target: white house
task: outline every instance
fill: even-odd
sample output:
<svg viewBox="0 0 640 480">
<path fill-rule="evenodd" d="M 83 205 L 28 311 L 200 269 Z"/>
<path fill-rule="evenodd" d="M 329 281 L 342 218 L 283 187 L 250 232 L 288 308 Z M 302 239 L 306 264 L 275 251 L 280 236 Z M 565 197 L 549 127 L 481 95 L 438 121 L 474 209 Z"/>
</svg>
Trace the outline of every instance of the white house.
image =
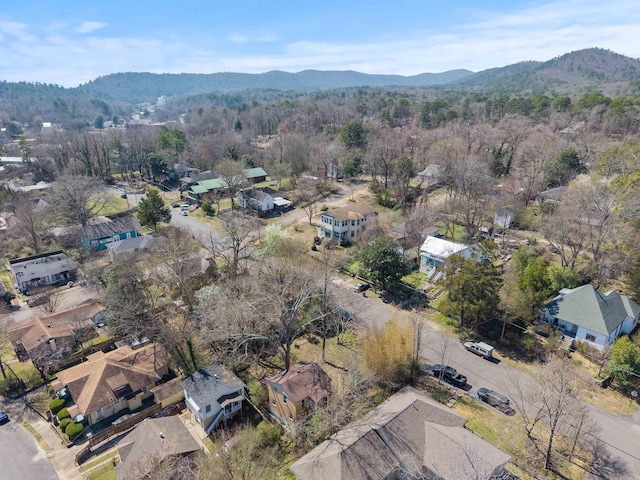
<svg viewBox="0 0 640 480">
<path fill-rule="evenodd" d="M 278 208 L 286 208 L 291 206 L 292 202 L 284 198 L 279 192 L 267 187 L 253 188 L 240 191 L 236 194 L 239 208 L 256 212 L 260 216 L 264 215 Z"/>
<path fill-rule="evenodd" d="M 222 365 L 217 365 L 202 368 L 189 377 L 182 381 L 185 397 L 185 403 L 191 415 L 192 422 L 199 424 L 205 431 L 207 435 L 222 421 L 229 419 L 242 411 L 242 403 L 245 398 L 245 391 L 246 385 L 228 369 Z"/>
<path fill-rule="evenodd" d="M 327 238 L 339 244 L 347 243 L 354 241 L 358 234 L 366 229 L 367 224 L 377 215 L 376 211 L 371 207 L 365 204 L 359 204 L 320 213 L 321 225 L 318 231 L 319 238 Z"/>
<path fill-rule="evenodd" d="M 461 255 L 465 258 L 470 258 L 472 253 L 472 247 L 466 245 L 453 242 L 440 238 L 428 236 L 420 248 L 420 272 L 428 274 L 434 273 L 434 270 L 441 270 L 447 266 L 447 259 L 451 256 L 456 254 Z"/>
<path fill-rule="evenodd" d="M 587 342 L 597 348 L 601 349 L 615 341 L 619 336 L 631 333 L 637 325 L 640 314 L 640 307 L 629 298 L 615 291 L 601 292 L 589 284 L 572 289 L 564 289 L 551 301 L 542 307 L 540 311 L 540 321 L 550 324 L 560 329 L 566 336 Z"/>
<path fill-rule="evenodd" d="M 425 183 L 428 185 L 434 185 L 440 183 L 444 179 L 445 175 L 445 169 L 443 165 L 436 164 L 429 165 L 422 171 L 417 174 L 417 178 L 420 182 Z"/>
<path fill-rule="evenodd" d="M 113 262 L 119 257 L 125 255 L 134 254 L 146 250 L 158 242 L 152 235 L 140 235 L 140 236 L 112 242 L 107 245 L 110 261 Z"/>
</svg>

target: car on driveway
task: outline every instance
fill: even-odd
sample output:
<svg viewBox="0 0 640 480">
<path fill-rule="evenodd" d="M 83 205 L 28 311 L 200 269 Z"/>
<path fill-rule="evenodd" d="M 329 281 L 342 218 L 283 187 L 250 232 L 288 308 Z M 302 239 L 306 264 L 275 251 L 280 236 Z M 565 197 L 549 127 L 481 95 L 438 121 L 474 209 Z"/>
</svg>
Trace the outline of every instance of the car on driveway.
<svg viewBox="0 0 640 480">
<path fill-rule="evenodd" d="M 369 289 L 370 287 L 371 286 L 367 283 L 358 283 L 353 287 L 354 292 L 360 293 L 365 291 Z"/>
<path fill-rule="evenodd" d="M 9 417 L 7 413 L 2 410 L 0 410 L 0 425 L 9 421 Z"/>
</svg>

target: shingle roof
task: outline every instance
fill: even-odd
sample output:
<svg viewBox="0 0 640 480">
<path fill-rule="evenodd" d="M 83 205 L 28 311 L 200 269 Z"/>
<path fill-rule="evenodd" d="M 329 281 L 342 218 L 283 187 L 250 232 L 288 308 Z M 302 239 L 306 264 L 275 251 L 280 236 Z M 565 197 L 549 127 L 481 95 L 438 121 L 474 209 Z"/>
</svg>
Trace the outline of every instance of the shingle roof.
<svg viewBox="0 0 640 480">
<path fill-rule="evenodd" d="M 89 240 L 99 239 L 130 231 L 139 231 L 141 227 L 137 219 L 131 216 L 127 217 L 119 218 L 107 222 L 87 225 L 82 229 L 84 237 Z"/>
<path fill-rule="evenodd" d="M 333 210 L 322 212 L 322 215 L 329 216 L 341 221 L 348 220 L 353 220 L 360 219 L 366 216 L 376 213 L 375 209 L 365 203 L 360 203 L 358 204 L 340 208 Z"/>
<path fill-rule="evenodd" d="M 156 240 L 153 236 L 149 235 L 139 235 L 139 236 L 131 238 L 110 243 L 108 249 L 112 251 L 117 254 L 129 250 L 137 248 L 142 249 L 146 248 L 156 242 Z"/>
<path fill-rule="evenodd" d="M 296 402 L 303 401 L 306 397 L 311 398 L 314 402 L 318 402 L 330 394 L 331 380 L 327 373 L 316 363 L 302 361 L 297 363 L 289 368 L 289 370 L 280 372 L 265 378 L 267 382 L 279 384 L 290 398 Z"/>
<path fill-rule="evenodd" d="M 119 480 L 137 480 L 146 476 L 162 461 L 170 456 L 186 454 L 200 450 L 200 446 L 182 422 L 178 416 L 159 418 L 147 418 L 120 441 L 117 448 L 121 459 L 120 465 L 116 466 L 116 473 Z"/>
<path fill-rule="evenodd" d="M 614 291 L 602 293 L 589 284 L 563 292 L 541 309 L 549 315 L 600 334 L 609 335 L 628 317 L 637 318 L 640 313 L 640 307 L 630 299 Z"/>
<path fill-rule="evenodd" d="M 290 467 L 300 480 L 361 480 L 382 479 L 402 465 L 421 473 L 430 472 L 443 479 L 490 478 L 492 473 L 509 461 L 510 456 L 479 438 L 464 428 L 466 419 L 412 388 L 406 387 L 358 421 L 354 422 L 334 435 L 296 462 Z"/>
<path fill-rule="evenodd" d="M 67 310 L 46 314 L 31 320 L 10 331 L 9 335 L 11 342 L 21 341 L 26 349 L 28 351 L 53 338 L 57 338 L 70 337 L 74 336 L 74 328 L 91 327 L 93 325 L 90 319 L 105 308 L 94 299 L 89 299 Z"/>
<path fill-rule="evenodd" d="M 196 405 L 201 406 L 211 403 L 212 399 L 217 401 L 221 396 L 246 387 L 244 383 L 230 370 L 222 365 L 216 365 L 201 368 L 196 372 L 182 381 L 182 386 L 188 395 Z"/>
<path fill-rule="evenodd" d="M 57 373 L 58 379 L 69 388 L 73 399 L 83 415 L 90 413 L 102 405 L 108 405 L 117 399 L 108 382 L 125 379 L 134 392 L 145 386 L 152 384 L 162 378 L 157 372 L 168 366 L 168 358 L 164 349 L 159 345 L 152 343 L 134 350 L 129 346 L 124 346 L 108 353 L 98 352 L 87 357 L 87 361 Z M 120 384 L 113 388 L 124 386 Z"/>
</svg>

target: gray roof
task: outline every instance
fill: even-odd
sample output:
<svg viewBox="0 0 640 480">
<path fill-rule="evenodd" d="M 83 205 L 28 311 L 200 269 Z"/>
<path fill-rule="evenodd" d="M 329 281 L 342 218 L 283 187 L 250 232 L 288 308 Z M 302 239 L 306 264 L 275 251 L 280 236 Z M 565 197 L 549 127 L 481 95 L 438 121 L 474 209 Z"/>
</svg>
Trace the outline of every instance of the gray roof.
<svg viewBox="0 0 640 480">
<path fill-rule="evenodd" d="M 421 473 L 429 472 L 443 479 L 488 478 L 510 460 L 510 455 L 494 447 L 464 428 L 466 419 L 437 402 L 412 388 L 406 387 L 361 419 L 351 424 L 334 435 L 296 462 L 290 467 L 300 480 L 361 480 L 382 479 L 402 466 Z"/>
<path fill-rule="evenodd" d="M 63 272 L 72 271 L 77 268 L 78 264 L 63 251 L 56 251 L 13 260 L 10 261 L 10 267 L 17 279 L 22 283 L 30 280 L 42 278 Z"/>
<path fill-rule="evenodd" d="M 110 243 L 108 247 L 110 251 L 111 250 L 115 253 L 121 253 L 133 249 L 142 249 L 146 248 L 154 243 L 156 239 L 150 235 L 139 235 L 139 236 L 115 242 Z"/>
<path fill-rule="evenodd" d="M 542 311 L 549 315 L 600 334 L 609 335 L 628 317 L 637 318 L 640 313 L 640 307 L 628 297 L 621 295 L 617 291 L 601 292 L 589 284 L 572 289 L 567 290 L 542 307 Z"/>
<path fill-rule="evenodd" d="M 119 480 L 132 480 L 141 478 L 150 473 L 163 460 L 171 456 L 191 453 L 200 450 L 200 446 L 182 422 L 178 416 L 171 416 L 160 418 L 147 418 L 121 440 L 118 445 L 118 450 L 122 463 L 115 468 Z"/>
<path fill-rule="evenodd" d="M 83 229 L 83 236 L 89 240 L 99 239 L 112 236 L 118 234 L 133 231 L 139 231 L 141 228 L 138 220 L 131 216 L 127 217 L 119 218 L 102 223 L 86 225 Z"/>
<path fill-rule="evenodd" d="M 182 387 L 195 404 L 199 406 L 207 405 L 213 400 L 217 400 L 221 397 L 232 392 L 246 387 L 244 383 L 230 370 L 222 365 L 216 365 L 201 368 L 192 375 L 182 381 Z"/>
</svg>

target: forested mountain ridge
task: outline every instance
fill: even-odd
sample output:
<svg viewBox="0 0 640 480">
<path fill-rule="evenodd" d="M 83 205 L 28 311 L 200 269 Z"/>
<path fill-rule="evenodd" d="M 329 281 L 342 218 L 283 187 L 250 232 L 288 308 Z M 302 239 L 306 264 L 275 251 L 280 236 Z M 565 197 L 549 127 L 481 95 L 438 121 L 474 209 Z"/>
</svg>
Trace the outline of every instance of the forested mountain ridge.
<svg viewBox="0 0 640 480">
<path fill-rule="evenodd" d="M 474 87 L 481 90 L 492 90 L 507 94 L 556 93 L 561 94 L 580 94 L 590 90 L 596 90 L 609 95 L 635 94 L 640 90 L 640 61 L 611 51 L 597 48 L 592 48 L 569 53 L 544 62 L 522 62 L 504 67 L 485 70 L 458 82 L 459 87 Z"/>
</svg>

